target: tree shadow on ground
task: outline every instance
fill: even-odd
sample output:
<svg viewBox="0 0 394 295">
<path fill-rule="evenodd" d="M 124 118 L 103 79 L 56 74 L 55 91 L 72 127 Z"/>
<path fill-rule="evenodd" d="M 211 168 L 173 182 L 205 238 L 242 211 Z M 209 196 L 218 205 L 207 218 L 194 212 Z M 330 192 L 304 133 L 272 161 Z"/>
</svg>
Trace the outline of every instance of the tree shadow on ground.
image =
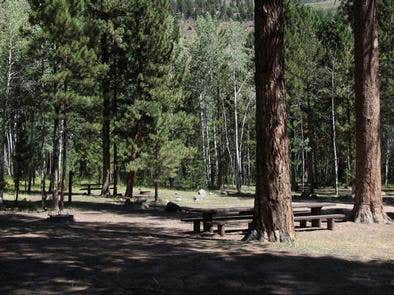
<svg viewBox="0 0 394 295">
<path fill-rule="evenodd" d="M 296 256 L 286 253 L 270 253 L 266 248 L 266 244 L 251 245 L 236 241 L 191 237 L 179 229 L 161 228 L 147 228 L 146 224 L 130 223 L 109 224 L 105 223 L 76 223 L 68 225 L 52 224 L 41 219 L 18 215 L 0 215 L 0 294 L 7 294 L 200 294 L 342 294 L 389 294 L 394 286 L 394 263 L 376 261 L 358 262 L 329 257 Z M 249 247 L 259 247 L 259 251 L 251 251 Z"/>
<path fill-rule="evenodd" d="M 129 206 L 125 206 L 124 202 L 109 203 L 86 201 L 74 201 L 70 204 L 65 201 L 65 210 L 73 213 L 73 210 L 88 212 L 94 210 L 94 214 L 111 213 L 121 215 L 126 215 L 133 214 L 133 216 L 139 215 L 142 216 L 147 216 L 147 215 L 159 218 L 170 219 L 179 219 L 184 216 L 189 215 L 189 213 L 183 212 L 165 212 L 165 206 L 157 205 L 147 209 L 137 209 Z M 4 206 L 0 209 L 4 211 L 19 211 L 42 212 L 47 210 L 43 210 L 41 201 L 21 201 L 16 204 L 12 201 L 4 201 Z M 49 200 L 46 203 L 46 208 L 52 208 L 51 202 L 53 201 Z"/>
</svg>

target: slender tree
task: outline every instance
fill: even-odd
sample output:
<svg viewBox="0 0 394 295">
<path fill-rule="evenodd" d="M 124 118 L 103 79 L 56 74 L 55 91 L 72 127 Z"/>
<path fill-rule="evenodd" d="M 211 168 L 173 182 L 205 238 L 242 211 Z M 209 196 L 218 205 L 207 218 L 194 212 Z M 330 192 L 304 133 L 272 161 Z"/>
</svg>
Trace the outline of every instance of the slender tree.
<svg viewBox="0 0 394 295">
<path fill-rule="evenodd" d="M 361 0 L 359 1 L 354 1 L 354 8 L 353 12 L 354 22 L 355 54 L 355 83 L 356 107 L 356 188 L 353 212 L 354 216 L 354 221 L 360 223 L 383 223 L 388 221 L 389 219 L 383 209 L 381 190 L 381 127 L 380 106 L 379 71 L 378 30 L 377 12 L 378 0 Z"/>
</svg>

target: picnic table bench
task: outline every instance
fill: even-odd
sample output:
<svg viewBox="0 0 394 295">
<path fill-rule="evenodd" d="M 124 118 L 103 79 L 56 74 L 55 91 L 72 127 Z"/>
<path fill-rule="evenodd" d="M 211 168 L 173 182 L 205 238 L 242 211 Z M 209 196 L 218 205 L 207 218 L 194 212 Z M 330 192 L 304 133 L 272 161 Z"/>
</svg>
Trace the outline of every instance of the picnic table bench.
<svg viewBox="0 0 394 295">
<path fill-rule="evenodd" d="M 218 208 L 196 208 L 182 207 L 181 209 L 187 212 L 200 214 L 201 215 L 180 219 L 185 222 L 193 222 L 193 232 L 197 233 L 201 232 L 201 223 L 203 223 L 203 231 L 208 232 L 212 232 L 214 224 L 218 227 L 219 234 L 224 235 L 226 225 L 232 223 L 248 222 L 249 228 L 253 219 L 253 207 L 240 207 Z M 333 230 L 336 219 L 341 219 L 345 218 L 345 215 L 341 214 L 321 215 L 321 211 L 323 207 L 331 206 L 335 206 L 335 203 L 308 202 L 302 202 L 293 204 L 294 221 L 300 221 L 300 227 L 306 227 L 307 221 L 311 221 L 313 227 L 321 227 L 321 221 L 326 220 L 328 229 Z"/>
<path fill-rule="evenodd" d="M 94 190 L 102 190 L 102 185 L 100 184 L 82 184 L 83 187 L 79 189 L 82 191 L 87 191 L 86 195 L 91 195 L 91 191 Z M 114 187 L 110 187 L 109 189 L 114 189 Z"/>
</svg>

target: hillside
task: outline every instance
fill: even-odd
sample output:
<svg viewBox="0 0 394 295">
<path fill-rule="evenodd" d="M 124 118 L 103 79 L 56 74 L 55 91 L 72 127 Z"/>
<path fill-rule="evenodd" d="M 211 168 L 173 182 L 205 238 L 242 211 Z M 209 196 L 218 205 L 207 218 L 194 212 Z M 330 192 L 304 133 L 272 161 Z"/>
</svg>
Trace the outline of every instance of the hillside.
<svg viewBox="0 0 394 295">
<path fill-rule="evenodd" d="M 207 15 L 208 14 L 217 17 L 222 20 L 233 20 L 244 21 L 253 20 L 254 10 L 254 0 L 172 0 L 172 5 L 173 9 L 178 16 L 183 19 L 195 19 L 199 16 Z M 339 4 L 339 0 L 303 0 L 302 2 L 306 5 L 312 6 L 321 9 L 331 9 L 336 8 Z"/>
</svg>

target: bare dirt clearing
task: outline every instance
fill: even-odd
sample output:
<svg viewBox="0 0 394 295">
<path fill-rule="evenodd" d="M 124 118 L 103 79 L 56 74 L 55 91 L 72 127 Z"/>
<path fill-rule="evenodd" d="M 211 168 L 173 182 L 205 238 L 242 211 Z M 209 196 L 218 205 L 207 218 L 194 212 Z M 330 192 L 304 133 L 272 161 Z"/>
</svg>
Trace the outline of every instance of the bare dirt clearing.
<svg viewBox="0 0 394 295">
<path fill-rule="evenodd" d="M 0 220 L 0 294 L 257 294 L 300 294 L 355 294 L 390 294 L 394 285 L 394 224 L 384 225 L 359 225 L 349 222 L 339 223 L 335 231 L 319 230 L 297 232 L 297 241 L 293 244 L 277 245 L 262 243 L 247 244 L 240 242 L 241 232 L 234 232 L 223 237 L 190 234 L 191 225 L 179 222 L 179 215 L 159 211 L 131 212 L 123 209 L 119 204 L 95 204 L 94 209 L 74 209 L 76 223 L 68 225 L 54 224 L 45 221 L 46 213 L 0 213 Z M 393 216 L 394 207 L 387 205 L 387 210 Z M 341 205 L 343 209 L 350 205 Z"/>
</svg>

